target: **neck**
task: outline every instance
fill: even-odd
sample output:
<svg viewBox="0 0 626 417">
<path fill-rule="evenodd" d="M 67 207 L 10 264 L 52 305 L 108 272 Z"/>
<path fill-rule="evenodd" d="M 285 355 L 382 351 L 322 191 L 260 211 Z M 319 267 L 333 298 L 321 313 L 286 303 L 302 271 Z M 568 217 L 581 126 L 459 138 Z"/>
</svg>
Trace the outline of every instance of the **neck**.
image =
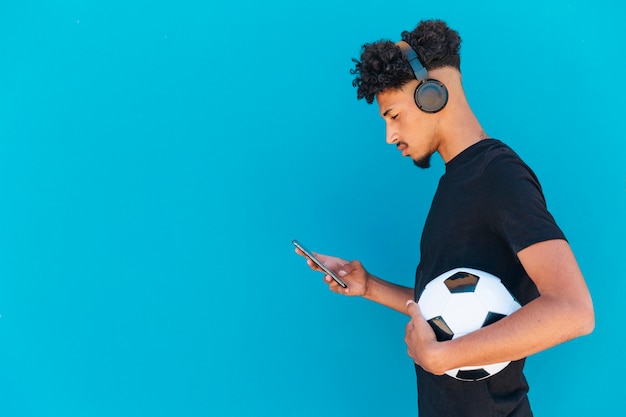
<svg viewBox="0 0 626 417">
<path fill-rule="evenodd" d="M 431 71 L 431 77 L 439 80 L 445 84 L 449 92 L 449 99 L 447 105 L 440 113 L 440 120 L 438 126 L 438 138 L 439 146 L 437 150 L 445 163 L 446 163 L 470 146 L 488 137 L 469 105 L 465 96 L 461 81 L 461 75 L 457 70 L 449 68 L 443 68 Z"/>
</svg>

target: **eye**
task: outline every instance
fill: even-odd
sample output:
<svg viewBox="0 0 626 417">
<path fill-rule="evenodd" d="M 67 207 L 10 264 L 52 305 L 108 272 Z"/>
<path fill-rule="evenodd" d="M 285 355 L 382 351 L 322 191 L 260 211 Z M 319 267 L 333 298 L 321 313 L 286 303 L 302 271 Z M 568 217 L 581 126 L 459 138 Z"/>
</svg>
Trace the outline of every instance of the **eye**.
<svg viewBox="0 0 626 417">
<path fill-rule="evenodd" d="M 391 116 L 392 121 L 393 120 L 396 120 L 398 116 L 398 114 Z"/>
</svg>

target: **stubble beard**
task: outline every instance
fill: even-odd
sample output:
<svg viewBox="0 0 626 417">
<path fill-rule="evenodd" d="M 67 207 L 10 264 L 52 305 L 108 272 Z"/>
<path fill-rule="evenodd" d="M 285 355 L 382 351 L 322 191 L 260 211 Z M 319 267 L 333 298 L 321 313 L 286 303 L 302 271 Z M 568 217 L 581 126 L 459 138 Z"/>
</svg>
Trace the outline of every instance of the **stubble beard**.
<svg viewBox="0 0 626 417">
<path fill-rule="evenodd" d="M 413 161 L 414 165 L 422 169 L 426 169 L 431 167 L 430 162 L 432 155 L 433 154 L 428 154 L 420 158 L 413 159 Z"/>
</svg>

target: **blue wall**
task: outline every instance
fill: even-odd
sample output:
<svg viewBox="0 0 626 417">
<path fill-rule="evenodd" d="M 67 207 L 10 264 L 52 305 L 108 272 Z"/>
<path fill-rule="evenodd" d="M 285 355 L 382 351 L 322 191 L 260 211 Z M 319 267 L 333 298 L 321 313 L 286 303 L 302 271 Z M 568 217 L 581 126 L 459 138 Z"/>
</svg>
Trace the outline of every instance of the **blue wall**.
<svg viewBox="0 0 626 417">
<path fill-rule="evenodd" d="M 403 342 L 405 317 L 363 300 L 332 295 L 294 253 L 290 241 L 296 237 L 315 250 L 361 260 L 373 273 L 410 286 L 419 255 L 418 239 L 442 165 L 439 159 L 429 171 L 419 171 L 384 143 L 384 127 L 375 107 L 356 101 L 349 70 L 363 42 L 395 38 L 424 18 L 441 17 L 462 34 L 464 82 L 470 101 L 488 133 L 509 143 L 539 173 L 551 210 L 569 238 L 593 294 L 598 315 L 595 333 L 529 358 L 527 370 L 536 415 L 612 415 L 620 408 L 626 362 L 622 354 L 626 328 L 623 312 L 626 198 L 624 94 L 624 4 L 615 0 L 440 2 L 395 1 L 295 2 L 238 0 L 184 1 L 1 1 L 0 5 L 0 414 L 7 416 L 415 416 L 416 399 L 413 369 Z"/>
</svg>

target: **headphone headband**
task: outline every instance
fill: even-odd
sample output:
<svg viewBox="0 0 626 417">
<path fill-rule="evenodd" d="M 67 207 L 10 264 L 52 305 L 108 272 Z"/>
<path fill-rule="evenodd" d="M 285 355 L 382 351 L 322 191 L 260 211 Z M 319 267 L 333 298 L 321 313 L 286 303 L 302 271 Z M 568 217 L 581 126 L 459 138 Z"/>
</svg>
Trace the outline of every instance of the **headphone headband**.
<svg viewBox="0 0 626 417">
<path fill-rule="evenodd" d="M 406 41 L 400 41 L 395 44 L 400 47 L 404 57 L 408 60 L 418 81 L 422 81 L 428 78 L 428 72 L 419 59 L 415 51 Z"/>
<path fill-rule="evenodd" d="M 448 99 L 448 91 L 444 84 L 437 80 L 433 79 L 428 79 L 428 72 L 420 61 L 416 52 L 406 41 L 399 41 L 396 45 L 401 49 L 403 56 L 409 63 L 418 82 L 414 95 L 415 102 L 418 108 L 427 113 L 435 113 L 443 109 L 447 103 Z"/>
</svg>

